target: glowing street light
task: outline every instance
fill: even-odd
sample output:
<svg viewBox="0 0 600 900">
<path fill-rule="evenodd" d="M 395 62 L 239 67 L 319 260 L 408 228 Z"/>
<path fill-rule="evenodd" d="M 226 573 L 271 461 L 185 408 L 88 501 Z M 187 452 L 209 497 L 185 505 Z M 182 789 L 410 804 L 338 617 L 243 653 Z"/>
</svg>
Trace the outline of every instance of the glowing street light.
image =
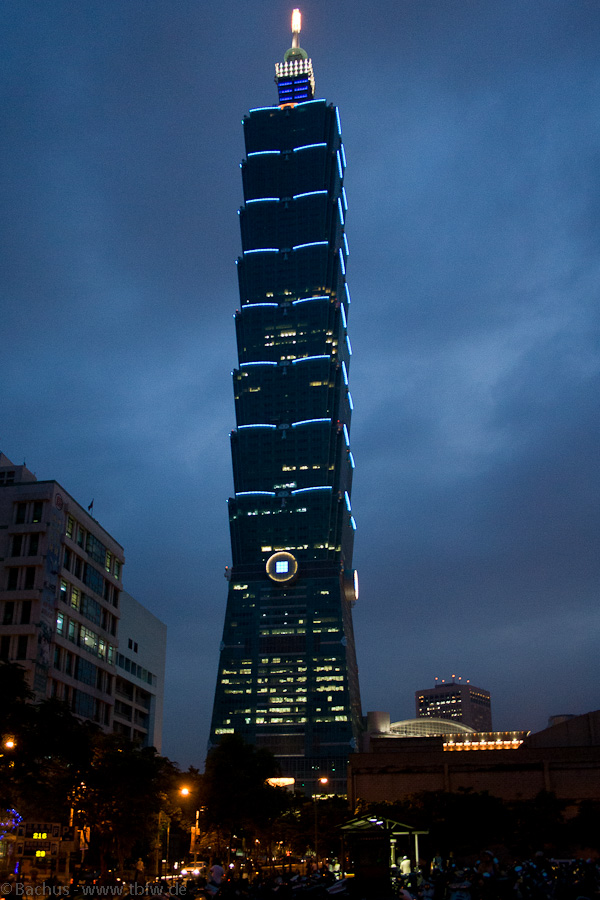
<svg viewBox="0 0 600 900">
<path fill-rule="evenodd" d="M 197 856 L 197 844 L 200 832 L 199 825 L 199 809 L 195 809 L 195 825 L 191 827 L 191 841 L 193 841 L 193 865 L 196 866 Z M 184 786 L 179 789 L 179 793 L 184 797 L 189 797 L 192 792 L 190 788 L 186 786 Z"/>
<path fill-rule="evenodd" d="M 318 829 L 317 806 L 318 795 L 315 793 L 313 796 L 315 834 L 315 861 L 317 872 L 319 871 L 318 858 Z M 329 780 L 328 778 L 323 776 L 318 778 L 318 783 L 323 787 L 328 784 Z"/>
</svg>

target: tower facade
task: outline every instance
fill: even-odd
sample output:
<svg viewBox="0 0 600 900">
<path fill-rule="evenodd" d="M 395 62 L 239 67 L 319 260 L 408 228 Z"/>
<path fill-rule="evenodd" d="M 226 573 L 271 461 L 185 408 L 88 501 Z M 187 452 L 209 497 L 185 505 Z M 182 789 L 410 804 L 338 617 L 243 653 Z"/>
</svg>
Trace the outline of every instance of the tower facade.
<svg viewBox="0 0 600 900">
<path fill-rule="evenodd" d="M 232 564 L 210 740 L 215 744 L 223 734 L 236 732 L 257 746 L 269 748 L 278 758 L 284 775 L 296 777 L 296 788 L 312 793 L 318 778 L 328 778 L 327 792 L 345 793 L 347 756 L 355 748 L 360 726 L 360 700 L 351 611 L 358 594 L 352 558 L 355 525 L 350 500 L 354 462 L 350 448 L 351 398 L 348 387 L 351 347 L 347 331 L 350 296 L 346 281 L 347 243 L 344 232 L 347 205 L 343 183 L 346 163 L 337 108 L 314 98 L 313 66 L 298 41 L 299 19 L 293 20 L 293 45 L 275 70 L 280 105 L 252 110 L 243 120 L 246 155 L 242 165 L 244 203 L 240 211 L 242 254 L 238 261 L 240 304 L 235 316 L 239 363 L 233 373 L 236 419 L 231 441 L 235 495 L 229 500 Z"/>
</svg>

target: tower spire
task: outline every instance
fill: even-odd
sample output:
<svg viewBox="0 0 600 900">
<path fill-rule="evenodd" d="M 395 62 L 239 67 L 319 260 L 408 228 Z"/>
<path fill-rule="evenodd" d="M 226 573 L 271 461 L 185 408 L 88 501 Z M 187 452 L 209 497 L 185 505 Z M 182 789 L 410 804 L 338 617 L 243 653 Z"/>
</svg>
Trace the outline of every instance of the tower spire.
<svg viewBox="0 0 600 900">
<path fill-rule="evenodd" d="M 299 36 L 301 29 L 301 15 L 300 10 L 297 8 L 293 10 L 292 17 L 292 49 L 299 48 Z"/>
<path fill-rule="evenodd" d="M 275 80 L 278 86 L 279 106 L 293 106 L 300 102 L 305 102 L 314 98 L 315 84 L 312 62 L 305 51 L 300 47 L 299 36 L 301 29 L 301 15 L 300 10 L 296 8 L 292 14 L 292 47 L 285 52 L 283 63 L 277 63 Z"/>
</svg>

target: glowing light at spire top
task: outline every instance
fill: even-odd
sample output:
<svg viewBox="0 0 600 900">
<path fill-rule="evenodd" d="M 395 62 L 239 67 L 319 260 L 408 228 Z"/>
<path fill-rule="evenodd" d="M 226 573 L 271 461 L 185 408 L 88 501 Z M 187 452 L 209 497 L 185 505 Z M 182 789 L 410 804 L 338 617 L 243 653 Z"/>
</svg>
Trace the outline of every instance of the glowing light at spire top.
<svg viewBox="0 0 600 900">
<path fill-rule="evenodd" d="M 301 30 L 301 15 L 300 10 L 297 8 L 292 11 L 292 47 L 299 47 L 299 34 Z"/>
</svg>

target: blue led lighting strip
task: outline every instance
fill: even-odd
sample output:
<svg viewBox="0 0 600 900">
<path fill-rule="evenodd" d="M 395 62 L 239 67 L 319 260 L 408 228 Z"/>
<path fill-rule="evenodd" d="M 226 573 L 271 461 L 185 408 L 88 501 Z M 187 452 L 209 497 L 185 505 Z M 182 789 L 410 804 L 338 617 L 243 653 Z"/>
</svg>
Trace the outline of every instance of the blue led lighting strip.
<svg viewBox="0 0 600 900">
<path fill-rule="evenodd" d="M 292 305 L 309 302 L 316 301 L 321 301 L 325 300 L 330 301 L 331 298 L 327 295 L 317 296 L 305 298 L 297 299 L 299 300 L 292 301 Z"/>
<path fill-rule="evenodd" d="M 302 244 L 293 246 L 291 250 L 297 250 L 310 247 L 319 246 L 327 246 L 329 241 L 315 241 L 313 242 L 304 243 Z"/>
<path fill-rule="evenodd" d="M 279 364 L 274 361 L 253 361 L 249 362 L 244 362 L 239 364 L 241 369 L 243 367 L 262 365 L 267 365 L 276 366 Z"/>
<path fill-rule="evenodd" d="M 250 308 L 263 307 L 278 307 L 278 303 L 274 302 L 262 302 L 258 303 L 251 303 L 242 305 L 242 310 Z"/>
<path fill-rule="evenodd" d="M 306 192 L 295 195 L 292 196 L 294 200 L 310 196 L 328 194 L 328 190 L 316 190 L 314 191 Z"/>
<path fill-rule="evenodd" d="M 303 145 L 295 148 L 293 148 L 293 152 L 296 152 L 308 149 L 327 147 L 327 143 L 322 142 L 320 143 L 315 143 L 307 145 Z"/>
<path fill-rule="evenodd" d="M 244 496 L 267 496 L 274 497 L 276 496 L 275 492 L 263 491 L 246 491 L 242 492 L 236 492 L 235 496 L 236 498 Z"/>
<path fill-rule="evenodd" d="M 292 495 L 296 495 L 296 494 L 309 492 L 320 491 L 331 491 L 333 487 L 325 485 L 327 486 L 321 486 L 309 487 L 293 490 L 291 492 Z"/>
<path fill-rule="evenodd" d="M 318 423 L 322 423 L 326 422 L 330 424 L 332 422 L 331 418 L 324 417 L 326 418 L 317 418 L 305 420 L 301 420 L 296 422 L 290 423 L 292 428 L 303 425 Z"/>
</svg>

